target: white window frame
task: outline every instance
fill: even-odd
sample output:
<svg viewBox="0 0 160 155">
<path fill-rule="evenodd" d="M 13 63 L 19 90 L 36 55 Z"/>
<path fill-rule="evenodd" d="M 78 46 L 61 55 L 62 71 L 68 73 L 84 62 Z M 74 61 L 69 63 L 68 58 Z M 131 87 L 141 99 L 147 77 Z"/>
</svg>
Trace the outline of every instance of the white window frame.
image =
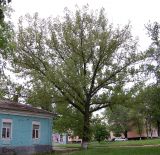
<svg viewBox="0 0 160 155">
<path fill-rule="evenodd" d="M 13 124 L 11 119 L 2 119 L 2 123 L 1 132 L 1 138 L 4 140 L 11 140 L 12 138 L 12 126 Z M 5 139 L 2 135 L 3 131 L 3 123 L 10 123 L 11 124 L 10 133 L 10 137 L 6 138 Z"/>
<path fill-rule="evenodd" d="M 40 134 L 41 136 L 40 131 L 40 126 L 41 128 L 40 122 L 34 121 L 32 123 L 32 138 L 33 140 L 37 140 L 40 139 Z M 34 137 L 36 138 L 33 138 L 33 126 L 35 125 L 39 125 L 38 134 L 38 138 Z"/>
</svg>

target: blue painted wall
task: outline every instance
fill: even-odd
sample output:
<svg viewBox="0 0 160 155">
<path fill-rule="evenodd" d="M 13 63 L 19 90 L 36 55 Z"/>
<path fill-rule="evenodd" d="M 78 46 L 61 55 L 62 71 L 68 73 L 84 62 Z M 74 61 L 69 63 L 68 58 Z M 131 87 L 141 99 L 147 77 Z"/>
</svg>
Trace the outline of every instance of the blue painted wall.
<svg viewBox="0 0 160 155">
<path fill-rule="evenodd" d="M 52 133 L 52 119 L 50 118 L 43 118 L 27 116 L 21 116 L 9 114 L 1 114 L 0 112 L 0 146 L 31 146 L 36 144 L 41 145 L 52 145 L 52 139 L 51 141 Z M 12 121 L 12 136 L 11 140 L 5 140 L 1 138 L 2 128 L 2 119 L 11 119 Z M 35 121 L 40 122 L 40 136 L 39 140 L 33 140 L 32 137 L 32 122 Z"/>
</svg>

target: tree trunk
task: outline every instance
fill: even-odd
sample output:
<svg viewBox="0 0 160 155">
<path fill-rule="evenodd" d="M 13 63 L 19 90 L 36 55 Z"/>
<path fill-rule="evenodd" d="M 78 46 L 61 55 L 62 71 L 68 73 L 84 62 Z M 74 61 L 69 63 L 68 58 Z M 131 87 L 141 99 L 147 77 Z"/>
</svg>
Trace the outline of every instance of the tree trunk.
<svg viewBox="0 0 160 155">
<path fill-rule="evenodd" d="M 150 137 L 152 140 L 152 122 L 150 117 L 149 126 Z"/>
<path fill-rule="evenodd" d="M 125 138 L 128 138 L 128 134 L 127 136 L 128 131 L 126 129 L 124 133 Z"/>
<path fill-rule="evenodd" d="M 141 131 L 139 132 L 140 140 L 142 139 L 142 135 Z"/>
<path fill-rule="evenodd" d="M 149 138 L 149 134 L 148 127 L 148 122 L 146 118 L 146 123 L 145 124 L 146 128 L 147 140 Z"/>
<path fill-rule="evenodd" d="M 14 93 L 13 100 L 13 101 L 17 103 L 19 98 L 19 95 L 15 94 Z"/>
<path fill-rule="evenodd" d="M 87 149 L 88 147 L 88 145 L 90 137 L 90 117 L 89 110 L 89 106 L 86 106 L 84 117 L 84 121 L 83 132 L 82 139 L 82 143 L 81 147 L 84 149 Z"/>
<path fill-rule="evenodd" d="M 138 122 L 137 126 L 138 124 L 138 128 L 139 136 L 141 137 L 139 137 L 141 141 L 142 137 L 142 132 L 140 124 Z"/>
<path fill-rule="evenodd" d="M 153 138 L 152 131 L 152 126 L 150 121 L 150 128 L 149 126 L 150 134 L 150 138 L 152 139 Z"/>
<path fill-rule="evenodd" d="M 158 132 L 157 130 L 158 134 L 158 137 L 160 137 L 160 121 L 158 119 L 157 122 L 157 128 Z"/>
</svg>

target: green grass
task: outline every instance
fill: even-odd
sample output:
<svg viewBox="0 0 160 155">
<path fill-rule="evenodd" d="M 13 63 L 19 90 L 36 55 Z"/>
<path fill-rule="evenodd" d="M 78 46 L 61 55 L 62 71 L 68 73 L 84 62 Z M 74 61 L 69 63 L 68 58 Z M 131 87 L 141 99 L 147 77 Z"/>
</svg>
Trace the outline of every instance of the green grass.
<svg viewBox="0 0 160 155">
<path fill-rule="evenodd" d="M 140 147 L 138 148 L 91 148 L 85 151 L 82 151 L 62 154 L 57 153 L 55 154 L 54 153 L 50 154 L 42 154 L 44 155 L 160 155 L 160 147 Z"/>
<path fill-rule="evenodd" d="M 93 148 L 86 151 L 85 151 L 76 152 L 72 154 L 70 155 L 160 155 L 160 148 L 158 147 L 146 147 L 148 148 L 144 147 L 146 148 L 142 147 L 144 148 Z"/>
<path fill-rule="evenodd" d="M 101 143 L 93 142 L 89 144 L 89 149 L 84 151 L 84 150 L 79 151 L 70 153 L 68 152 L 67 152 L 64 154 L 63 155 L 160 155 L 160 146 L 156 146 L 157 145 L 160 145 L 160 139 L 154 139 L 152 140 L 140 140 L 130 141 L 112 142 L 103 142 Z M 69 144 L 65 145 L 57 145 L 60 147 L 64 147 L 71 148 L 69 147 L 75 148 L 76 147 L 80 148 L 80 144 Z M 45 155 L 61 155 L 60 153 L 55 153 L 57 154 L 51 153 L 53 154 L 42 154 Z M 150 145 L 155 145 L 155 146 L 148 146 Z"/>
<path fill-rule="evenodd" d="M 132 145 L 136 146 L 151 145 L 156 145 L 160 144 L 160 139 L 151 139 L 147 140 L 135 140 L 123 141 L 109 142 L 103 142 L 99 144 L 98 142 L 94 142 L 90 143 L 90 146 L 99 146 L 104 147 L 105 145 L 105 147 L 120 146 L 134 146 Z"/>
<path fill-rule="evenodd" d="M 100 142 L 102 143 L 95 142 L 91 142 L 89 145 L 89 147 L 112 147 L 117 146 L 115 147 L 122 146 L 134 146 L 132 145 L 136 146 L 151 145 L 156 145 L 160 144 L 160 139 L 150 139 L 148 140 L 134 140 L 124 141 L 108 142 Z M 69 148 L 67 147 L 71 148 L 70 147 L 74 148 L 76 147 L 78 148 L 82 146 L 79 144 L 65 144 L 67 145 L 60 144 L 62 145 L 57 145 L 55 146 L 61 147 L 65 147 Z"/>
</svg>

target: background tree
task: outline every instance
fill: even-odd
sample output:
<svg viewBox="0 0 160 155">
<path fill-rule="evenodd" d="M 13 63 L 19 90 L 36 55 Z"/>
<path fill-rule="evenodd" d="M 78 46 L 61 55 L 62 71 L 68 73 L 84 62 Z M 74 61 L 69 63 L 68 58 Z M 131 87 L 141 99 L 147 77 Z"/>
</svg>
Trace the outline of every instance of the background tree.
<svg viewBox="0 0 160 155">
<path fill-rule="evenodd" d="M 155 82 L 157 84 L 154 84 L 154 88 L 153 89 L 154 93 L 153 97 L 155 94 L 159 99 L 159 92 L 155 89 L 159 90 L 160 84 L 160 30 L 160 24 L 157 22 L 153 22 L 155 23 L 151 23 L 147 24 L 146 28 L 148 32 L 149 37 L 150 37 L 152 42 L 147 51 L 146 68 L 146 72 L 151 74 L 152 78 L 154 74 Z M 160 115 L 157 113 L 156 119 L 157 118 L 158 135 L 159 137 L 160 135 L 160 121 L 159 119 Z M 155 104 L 159 107 L 158 105 L 159 101 L 157 100 L 155 101 L 155 99 L 150 96 L 152 101 L 153 99 L 154 101 L 158 103 L 153 103 L 155 106 Z M 156 94 L 155 93 L 156 91 L 158 93 Z"/>
<path fill-rule="evenodd" d="M 160 110 L 159 104 L 160 106 L 159 101 L 159 88 L 157 86 L 153 85 L 152 86 L 148 86 L 145 88 L 141 89 L 139 93 L 136 98 L 137 98 L 138 105 L 140 108 L 138 109 L 141 109 L 140 113 L 143 114 L 144 119 L 145 117 L 146 130 L 148 137 L 151 137 L 152 139 L 152 127 L 157 127 L 158 130 L 158 125 L 157 121 L 159 121 L 159 115 L 160 111 L 159 108 Z"/>
<path fill-rule="evenodd" d="M 132 108 L 131 115 L 131 123 L 132 129 L 137 131 L 139 135 L 140 141 L 142 138 L 142 134 L 144 131 L 144 123 L 145 119 L 143 113 L 141 113 L 139 108 L 135 109 L 137 110 L 133 109 Z"/>
<path fill-rule="evenodd" d="M 154 113 L 152 108 L 153 103 L 151 103 L 151 93 L 152 95 L 151 91 L 147 93 L 147 88 L 144 87 L 144 83 L 140 82 L 133 87 L 128 91 L 124 92 L 124 90 L 115 101 L 116 105 L 112 105 L 110 109 L 107 108 L 105 114 L 108 120 L 108 123 L 112 132 L 114 132 L 115 136 L 119 136 L 123 133 L 126 138 L 127 138 L 127 131 L 128 131 L 132 130 L 137 131 L 141 140 L 142 134 L 146 129 L 148 136 L 151 135 L 152 128 L 153 124 L 153 113 Z"/>
<path fill-rule="evenodd" d="M 12 27 L 10 26 L 12 26 L 10 22 L 7 22 L 3 19 L 5 19 L 5 14 L 7 17 L 7 13 L 8 15 L 10 11 L 7 7 L 7 1 L 8 3 L 12 1 L 8 0 L 10 1 L 2 0 L 0 0 L 0 50 L 1 54 L 0 52 L 1 55 L 0 55 L 2 59 L 2 56 L 6 56 L 6 53 L 4 53 L 8 50 L 6 49 L 9 49 L 11 40 L 12 39 L 13 31 Z M 0 63 L 1 65 L 2 63 L 2 62 Z"/>
<path fill-rule="evenodd" d="M 19 23 L 19 28 L 16 37 L 16 49 L 11 54 L 13 57 L 13 62 L 19 71 L 23 72 L 24 76 L 29 75 L 31 79 L 38 78 L 41 82 L 48 81 L 52 86 L 53 93 L 55 103 L 61 103 L 65 100 L 65 102 L 79 111 L 83 117 L 83 135 L 82 137 L 83 141 L 82 146 L 86 147 L 89 140 L 90 130 L 90 121 L 92 113 L 96 111 L 111 105 L 113 97 L 117 95 L 118 87 L 123 87 L 124 83 L 128 81 L 130 73 L 134 74 L 134 70 L 133 65 L 141 58 L 136 50 L 136 41 L 132 39 L 132 36 L 130 32 L 130 28 L 128 25 L 121 29 L 119 28 L 113 29 L 113 26 L 109 24 L 104 14 L 104 8 L 98 14 L 88 13 L 88 9 L 86 6 L 81 10 L 77 9 L 75 15 L 67 10 L 63 20 L 56 19 L 52 20 L 53 19 L 43 20 L 39 19 L 37 13 L 32 17 L 28 15 L 25 18 L 28 23 L 28 25 L 21 19 Z"/>
<path fill-rule="evenodd" d="M 10 78 L 6 76 L 4 71 L 6 68 L 6 61 L 4 61 L 4 58 L 6 58 L 8 50 L 12 47 L 11 44 L 12 37 L 14 33 L 13 34 L 13 29 L 11 23 L 9 21 L 5 21 L 5 16 L 9 16 L 7 15 L 10 14 L 10 11 L 8 7 L 8 3 L 12 2 L 9 0 L 8 1 L 4 0 L 0 0 L 0 98 L 1 98 L 5 97 L 6 93 L 8 95 L 9 90 L 9 86 L 11 83 Z"/>
<path fill-rule="evenodd" d="M 160 80 L 160 41 L 159 36 L 160 38 L 160 31 L 159 33 L 160 28 L 160 24 L 156 22 L 152 23 L 154 24 L 149 23 L 146 27 L 147 31 L 148 29 L 148 34 L 151 39 L 152 42 L 147 51 L 147 61 L 146 59 L 147 63 L 146 68 L 148 72 L 154 74 L 154 77 L 155 75 L 157 85 L 159 86 Z"/>
<path fill-rule="evenodd" d="M 7 4 L 11 2 L 11 0 L 0 0 L 0 19 L 1 25 L 4 21 L 5 15 L 5 8 Z"/>
<path fill-rule="evenodd" d="M 98 113 L 95 118 L 94 116 L 91 120 L 91 127 L 93 139 L 99 142 L 100 144 L 100 142 L 108 139 L 110 135 L 107 124 L 105 122 L 103 119 L 104 118 L 99 117 Z"/>
<path fill-rule="evenodd" d="M 110 131 L 112 131 L 113 132 L 115 136 L 121 136 L 122 132 L 124 134 L 125 138 L 129 138 L 127 137 L 127 133 L 131 128 L 131 122 L 130 113 L 130 109 L 122 105 L 115 105 L 114 107 L 113 105 L 111 109 L 107 109 L 105 113 L 106 113 L 106 116 L 108 120 L 108 123 L 110 127 Z"/>
</svg>

